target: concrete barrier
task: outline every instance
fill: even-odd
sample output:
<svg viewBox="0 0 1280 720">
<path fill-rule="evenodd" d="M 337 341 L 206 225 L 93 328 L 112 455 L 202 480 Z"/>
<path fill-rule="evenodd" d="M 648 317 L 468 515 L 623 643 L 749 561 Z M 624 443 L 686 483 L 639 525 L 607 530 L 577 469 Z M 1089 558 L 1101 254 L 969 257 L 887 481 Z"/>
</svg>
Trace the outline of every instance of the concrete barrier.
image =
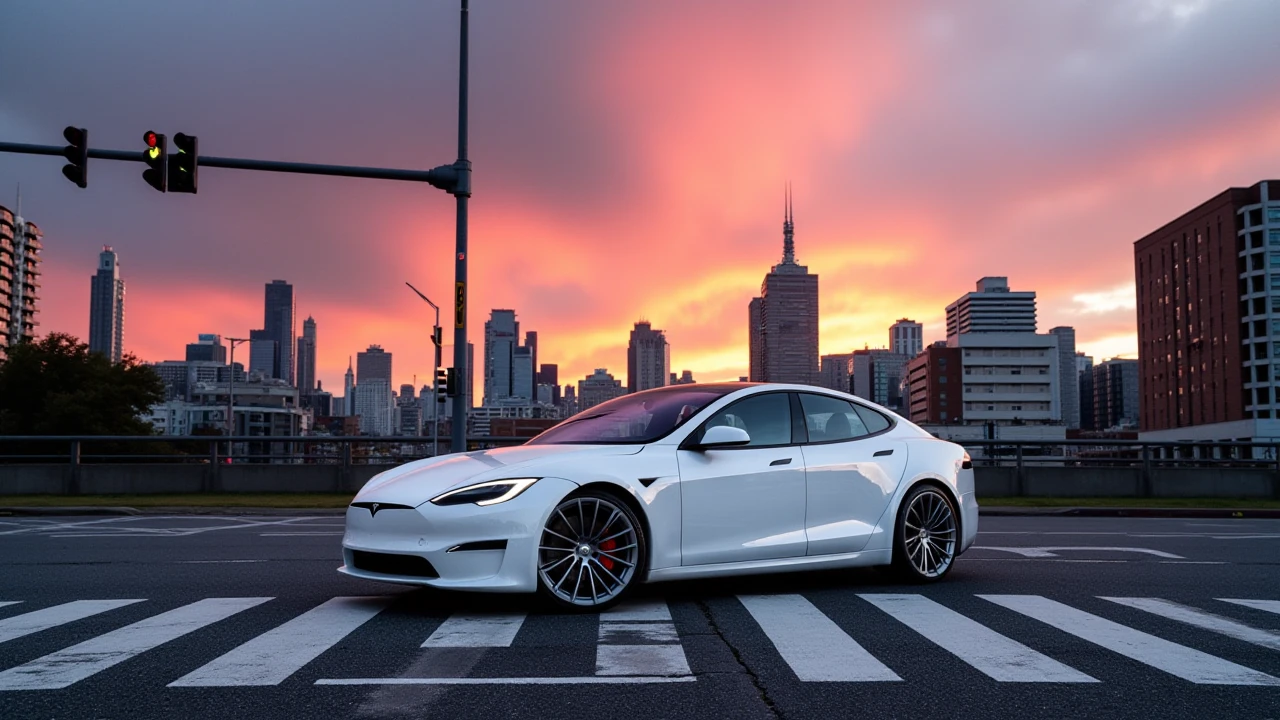
<svg viewBox="0 0 1280 720">
<path fill-rule="evenodd" d="M 0 466 L 0 495 L 151 494 L 177 494 L 206 492 L 263 493 L 355 493 L 372 477 L 392 467 L 388 465 L 298 465 L 238 464 L 213 466 L 208 464 L 18 464 Z M 1150 478 L 1145 478 L 1141 467 L 1097 468 L 1063 466 L 979 467 L 974 470 L 978 497 L 1193 497 L 1247 499 L 1280 498 L 1280 478 L 1273 470 L 1254 468 L 1152 468 Z"/>
</svg>

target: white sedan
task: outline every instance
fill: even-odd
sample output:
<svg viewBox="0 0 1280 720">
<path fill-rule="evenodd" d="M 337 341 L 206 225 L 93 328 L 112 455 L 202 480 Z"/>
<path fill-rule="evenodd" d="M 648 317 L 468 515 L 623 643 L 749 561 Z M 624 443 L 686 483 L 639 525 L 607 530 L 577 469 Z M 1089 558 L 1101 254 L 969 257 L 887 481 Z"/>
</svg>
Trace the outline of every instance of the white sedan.
<svg viewBox="0 0 1280 720">
<path fill-rule="evenodd" d="M 856 566 L 891 566 L 909 581 L 941 580 L 976 536 L 979 518 L 970 459 L 962 447 L 938 439 L 892 412 L 842 393 L 801 385 L 727 383 L 672 386 L 626 395 L 581 412 L 521 446 L 449 455 L 409 463 L 378 475 L 364 486 L 347 510 L 341 572 L 366 579 L 460 590 L 539 593 L 565 608 L 601 609 L 617 602 L 639 582 Z"/>
</svg>

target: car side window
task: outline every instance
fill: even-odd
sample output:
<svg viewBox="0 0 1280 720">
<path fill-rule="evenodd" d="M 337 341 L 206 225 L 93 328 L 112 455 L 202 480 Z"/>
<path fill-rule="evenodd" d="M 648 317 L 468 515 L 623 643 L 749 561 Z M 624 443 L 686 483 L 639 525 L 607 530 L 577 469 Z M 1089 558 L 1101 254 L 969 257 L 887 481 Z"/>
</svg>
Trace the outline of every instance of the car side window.
<svg viewBox="0 0 1280 720">
<path fill-rule="evenodd" d="M 810 442 L 830 442 L 853 439 L 871 434 L 862 418 L 849 402 L 830 396 L 802 393 L 800 399 L 804 413 Z"/>
<path fill-rule="evenodd" d="M 854 407 L 866 426 L 870 434 L 879 433 L 891 427 L 892 421 L 881 413 L 858 404 L 854 402 Z"/>
<path fill-rule="evenodd" d="M 746 431 L 751 438 L 747 447 L 790 445 L 792 433 L 790 402 L 787 393 L 768 393 L 748 397 L 734 403 L 719 411 L 699 428 L 691 439 L 698 443 L 707 429 L 719 425 L 737 427 Z"/>
</svg>

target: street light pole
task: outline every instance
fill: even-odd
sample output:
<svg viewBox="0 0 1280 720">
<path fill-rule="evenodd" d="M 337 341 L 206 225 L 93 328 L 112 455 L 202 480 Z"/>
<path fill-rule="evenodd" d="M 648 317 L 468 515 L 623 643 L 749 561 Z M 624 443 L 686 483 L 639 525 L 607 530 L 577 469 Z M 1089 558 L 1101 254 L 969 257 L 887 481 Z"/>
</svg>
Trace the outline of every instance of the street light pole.
<svg viewBox="0 0 1280 720">
<path fill-rule="evenodd" d="M 468 31 L 469 15 L 468 0 L 461 0 L 460 34 L 458 158 L 454 165 L 458 176 L 453 192 L 457 202 L 455 274 L 455 318 L 454 365 L 460 387 L 454 398 L 451 447 L 453 453 L 466 451 L 467 398 L 470 388 L 465 387 L 469 369 L 467 362 L 466 302 L 467 264 L 467 205 L 471 190 L 471 165 L 467 158 L 468 124 Z"/>
<path fill-rule="evenodd" d="M 232 454 L 232 443 L 230 439 L 234 434 L 234 406 L 233 399 L 235 374 L 234 357 L 234 351 L 237 344 L 247 342 L 248 339 L 229 337 L 230 350 L 228 391 L 227 434 L 228 438 L 227 449 L 227 457 L 230 458 Z"/>
<path fill-rule="evenodd" d="M 439 318 L 439 307 L 426 296 L 410 283 L 406 282 L 406 285 L 435 310 L 435 322 L 431 336 L 434 347 L 433 364 L 433 371 L 431 375 L 432 396 L 431 407 L 431 412 L 433 447 L 433 456 L 438 456 L 438 400 L 437 395 L 439 390 L 436 377 L 442 358 L 442 351 L 439 333 L 440 329 Z"/>
</svg>

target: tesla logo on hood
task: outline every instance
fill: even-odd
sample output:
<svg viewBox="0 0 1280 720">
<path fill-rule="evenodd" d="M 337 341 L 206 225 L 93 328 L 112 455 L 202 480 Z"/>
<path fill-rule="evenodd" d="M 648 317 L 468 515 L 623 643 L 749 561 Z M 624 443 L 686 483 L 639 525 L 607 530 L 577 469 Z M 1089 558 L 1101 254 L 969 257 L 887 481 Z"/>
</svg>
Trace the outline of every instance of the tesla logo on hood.
<svg viewBox="0 0 1280 720">
<path fill-rule="evenodd" d="M 380 510 L 397 509 L 413 509 L 412 506 L 393 503 L 367 502 L 354 502 L 351 506 L 370 510 L 371 516 L 375 516 Z"/>
</svg>

